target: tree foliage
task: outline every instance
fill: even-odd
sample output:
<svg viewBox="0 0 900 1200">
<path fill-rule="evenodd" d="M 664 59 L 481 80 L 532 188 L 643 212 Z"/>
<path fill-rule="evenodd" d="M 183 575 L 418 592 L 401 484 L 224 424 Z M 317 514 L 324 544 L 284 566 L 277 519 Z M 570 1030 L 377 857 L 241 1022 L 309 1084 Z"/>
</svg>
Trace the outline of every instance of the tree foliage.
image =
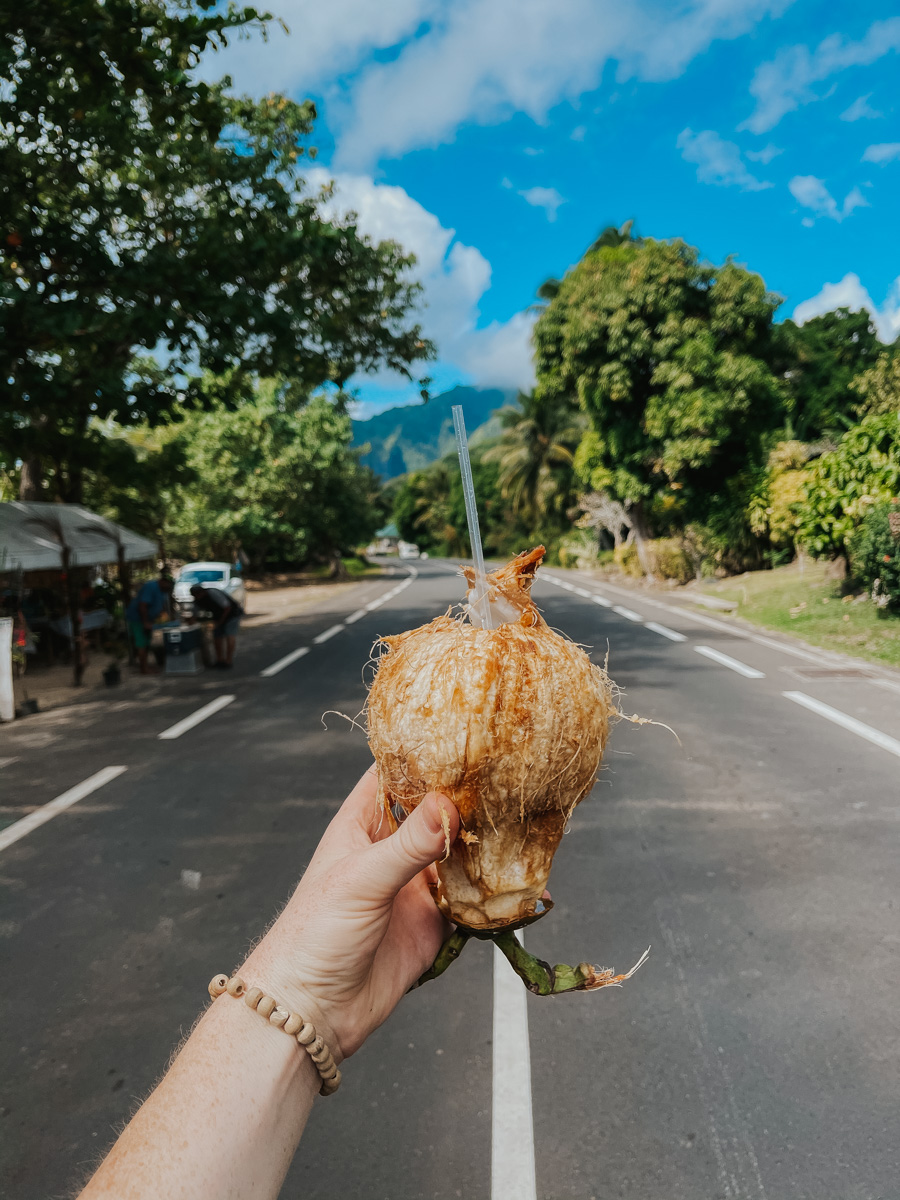
<svg viewBox="0 0 900 1200">
<path fill-rule="evenodd" d="M 799 326 L 789 319 L 776 328 L 775 361 L 784 373 L 787 387 L 787 419 L 790 436 L 801 441 L 811 441 L 828 434 L 841 433 L 854 421 L 854 410 L 858 400 L 851 385 L 854 378 L 872 366 L 883 349 L 867 311 L 852 312 L 846 306 L 813 318 Z"/>
<path fill-rule="evenodd" d="M 900 413 L 893 412 L 868 416 L 844 435 L 836 449 L 819 457 L 812 466 L 805 486 L 805 498 L 798 510 L 798 542 L 816 555 L 834 556 L 845 553 L 849 538 L 871 508 L 888 501 L 900 491 Z"/>
<path fill-rule="evenodd" d="M 857 412 L 859 416 L 886 414 L 892 412 L 900 412 L 900 355 L 895 344 L 891 350 L 880 354 L 874 365 L 854 379 L 851 386 L 858 399 Z"/>
<path fill-rule="evenodd" d="M 234 36 L 260 30 L 265 20 L 252 9 L 202 0 L 70 0 L 49 10 L 34 0 L 0 0 L 0 196 L 0 374 L 6 398 L 0 417 L 0 439 L 7 457 L 24 460 L 26 490 L 37 488 L 41 471 L 52 477 L 48 498 L 78 499 L 85 470 L 96 465 L 104 421 L 127 424 L 161 421 L 181 402 L 195 398 L 186 376 L 205 368 L 238 386 L 241 372 L 288 375 L 306 389 L 384 364 L 405 373 L 430 350 L 408 318 L 417 290 L 407 275 L 411 262 L 394 243 L 371 244 L 350 220 L 325 219 L 317 196 L 308 195 L 299 172 L 315 116 L 314 106 L 273 95 L 258 101 L 229 94 L 229 80 L 207 84 L 196 73 L 201 58 Z M 131 359 L 139 351 L 156 353 L 156 368 L 135 371 Z"/>
<path fill-rule="evenodd" d="M 537 382 L 543 392 L 579 402 L 592 421 L 576 456 L 577 471 L 592 490 L 607 491 L 637 515 L 660 488 L 677 490 L 685 514 L 705 518 L 729 485 L 749 464 L 762 460 L 764 435 L 779 421 L 783 402 L 781 389 L 770 368 L 772 316 L 778 303 L 758 277 L 730 261 L 719 269 L 700 262 L 697 251 L 681 241 L 661 242 L 645 239 L 591 250 L 567 276 L 535 325 Z"/>
</svg>

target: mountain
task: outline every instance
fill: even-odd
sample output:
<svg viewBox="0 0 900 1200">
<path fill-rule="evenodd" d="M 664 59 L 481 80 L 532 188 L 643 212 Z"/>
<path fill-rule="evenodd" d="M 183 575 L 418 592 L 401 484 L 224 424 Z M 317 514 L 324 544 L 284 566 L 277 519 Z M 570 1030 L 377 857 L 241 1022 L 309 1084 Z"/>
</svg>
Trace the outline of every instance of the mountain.
<svg viewBox="0 0 900 1200">
<path fill-rule="evenodd" d="M 516 391 L 457 387 L 424 403 L 391 408 L 366 420 L 353 421 L 353 445 L 357 447 L 367 444 L 372 448 L 362 458 L 362 462 L 370 467 L 385 480 L 428 466 L 455 448 L 455 438 L 451 410 L 453 405 L 462 405 L 470 443 L 500 433 L 499 423 L 491 415 L 504 405 L 515 404 Z"/>
</svg>

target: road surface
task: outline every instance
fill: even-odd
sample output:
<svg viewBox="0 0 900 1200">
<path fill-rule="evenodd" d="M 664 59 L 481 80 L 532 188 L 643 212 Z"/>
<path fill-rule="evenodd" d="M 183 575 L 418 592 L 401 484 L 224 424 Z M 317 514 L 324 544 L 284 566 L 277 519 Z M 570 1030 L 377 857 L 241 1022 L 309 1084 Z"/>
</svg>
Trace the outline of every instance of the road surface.
<svg viewBox="0 0 900 1200">
<path fill-rule="evenodd" d="M 493 962 L 491 947 L 472 943 L 447 975 L 415 993 L 345 1068 L 341 1092 L 317 1105 L 282 1195 L 310 1200 L 534 1200 L 894 1200 L 900 1193 L 900 1142 L 897 1119 L 900 788 L 900 688 L 888 676 L 845 673 L 833 659 L 647 598 L 550 570 L 534 591 L 551 624 L 592 649 L 623 689 L 622 710 L 671 726 L 618 724 L 595 793 L 577 810 L 550 879 L 556 908 L 526 934 L 530 949 L 550 961 L 592 961 L 625 971 L 650 944 L 650 961 L 624 989 L 543 999 L 524 995 Z M 289 892 L 334 810 L 369 761 L 364 735 L 349 722 L 365 701 L 364 670 L 374 638 L 429 620 L 460 595 L 452 564 L 432 561 L 342 594 L 340 600 L 242 636 L 236 670 L 149 684 L 145 701 L 93 702 L 0 729 L 0 934 L 4 979 L 0 1031 L 0 1196 L 33 1200 L 70 1194 L 159 1075 L 203 1005 L 209 976 L 232 968 Z"/>
</svg>

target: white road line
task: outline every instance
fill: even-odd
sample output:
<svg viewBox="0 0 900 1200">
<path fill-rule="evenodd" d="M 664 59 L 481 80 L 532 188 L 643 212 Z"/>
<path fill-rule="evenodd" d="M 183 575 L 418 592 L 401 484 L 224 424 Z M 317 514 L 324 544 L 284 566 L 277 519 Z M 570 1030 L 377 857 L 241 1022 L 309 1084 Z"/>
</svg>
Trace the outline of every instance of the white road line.
<svg viewBox="0 0 900 1200">
<path fill-rule="evenodd" d="M 536 1183 L 529 1038 L 525 988 L 500 951 L 495 946 L 494 955 L 492 1135 L 491 1200 L 536 1200 Z"/>
<path fill-rule="evenodd" d="M 587 599 L 592 599 L 592 594 L 588 590 L 582 587 L 575 587 L 574 590 L 575 594 Z"/>
<path fill-rule="evenodd" d="M 765 673 L 758 670 L 711 647 L 703 645 L 696 645 L 693 650 L 705 657 L 738 673 L 747 678 L 765 678 Z"/>
<path fill-rule="evenodd" d="M 0 833 L 0 850 L 4 849 L 73 805 L 83 798 L 125 772 L 127 768 L 123 766 L 113 766 L 105 768 L 8 827 Z"/>
<path fill-rule="evenodd" d="M 644 619 L 641 614 L 620 605 L 613 605 L 612 611 L 629 620 L 635 622 L 643 622 Z"/>
<path fill-rule="evenodd" d="M 591 596 L 593 602 L 605 608 L 612 608 L 612 602 L 604 597 L 596 594 Z"/>
<path fill-rule="evenodd" d="M 261 677 L 270 677 L 277 674 L 291 664 L 306 655 L 309 651 L 309 647 L 299 647 L 260 672 Z"/>
<path fill-rule="evenodd" d="M 346 627 L 342 624 L 337 624 L 327 629 L 323 632 L 313 638 L 313 643 L 317 645 L 322 644 L 340 632 Z"/>
<path fill-rule="evenodd" d="M 365 607 L 366 611 L 370 612 L 375 610 L 381 606 L 384 602 L 385 597 L 383 597 L 376 600 L 368 603 Z"/>
<path fill-rule="evenodd" d="M 203 706 L 187 717 L 157 735 L 160 740 L 172 740 L 177 738 L 229 704 L 236 699 L 236 695 L 223 695 Z"/>
<path fill-rule="evenodd" d="M 850 731 L 900 758 L 900 741 L 891 737 L 872 727 L 799 691 L 785 691 L 781 695 L 834 723 Z"/>
<path fill-rule="evenodd" d="M 900 693 L 900 683 L 894 681 L 882 679 L 877 679 L 873 681 L 877 686 L 899 693 Z M 14 760 L 6 760 L 9 761 L 16 761 Z M 4 765 L 1 762 L 0 765 Z"/>
<path fill-rule="evenodd" d="M 646 628 L 674 642 L 683 642 L 687 640 L 684 634 L 668 627 L 654 622 L 646 622 Z"/>
<path fill-rule="evenodd" d="M 1 769 L 10 765 L 17 761 L 19 757 L 15 756 L 11 757 L 0 758 L 0 769 Z"/>
<path fill-rule="evenodd" d="M 349 625 L 355 623 L 368 614 L 365 608 L 356 611 L 347 617 L 346 616 L 344 624 Z"/>
</svg>

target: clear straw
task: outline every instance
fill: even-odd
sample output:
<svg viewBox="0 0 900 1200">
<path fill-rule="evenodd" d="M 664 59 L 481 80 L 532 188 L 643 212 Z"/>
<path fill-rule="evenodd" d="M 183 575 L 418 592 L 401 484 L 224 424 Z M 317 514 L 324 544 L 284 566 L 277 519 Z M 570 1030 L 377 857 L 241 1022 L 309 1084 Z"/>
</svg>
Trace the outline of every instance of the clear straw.
<svg viewBox="0 0 900 1200">
<path fill-rule="evenodd" d="M 462 479 L 469 534 L 475 571 L 474 597 L 472 603 L 480 618 L 481 628 L 492 629 L 492 624 L 488 597 L 485 567 L 467 437 L 462 406 L 452 406 L 452 412 Z"/>
</svg>

